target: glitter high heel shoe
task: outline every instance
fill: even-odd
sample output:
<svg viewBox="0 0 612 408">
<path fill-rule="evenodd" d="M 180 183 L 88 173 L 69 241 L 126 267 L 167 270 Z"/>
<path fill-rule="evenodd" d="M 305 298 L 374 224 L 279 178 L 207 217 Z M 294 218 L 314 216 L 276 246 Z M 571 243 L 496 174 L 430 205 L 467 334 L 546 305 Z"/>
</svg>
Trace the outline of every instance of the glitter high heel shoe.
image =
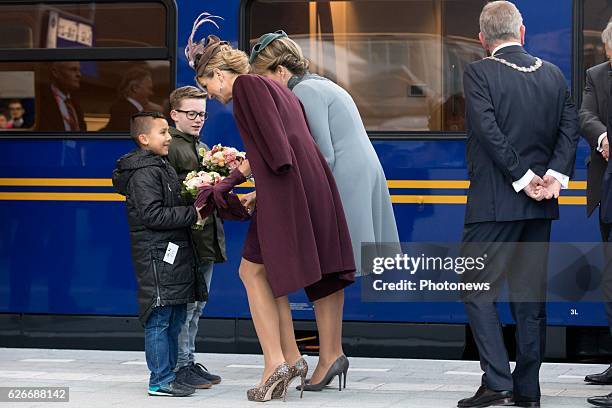
<svg viewBox="0 0 612 408">
<path fill-rule="evenodd" d="M 306 377 L 308 370 L 308 364 L 304 358 L 300 358 L 290 367 L 291 371 L 291 377 L 288 386 L 290 385 L 291 381 L 297 377 L 301 377 L 301 386 L 298 386 L 298 390 L 301 390 L 300 398 L 303 398 L 303 388 L 305 385 Z M 282 397 L 281 389 L 277 388 L 273 391 L 272 398 L 274 399 L 278 399 Z"/>
<path fill-rule="evenodd" d="M 247 397 L 249 401 L 263 402 L 271 400 L 273 392 L 280 387 L 283 400 L 285 402 L 288 384 L 291 378 L 292 372 L 291 368 L 286 362 L 277 367 L 270 377 L 266 381 L 263 385 L 247 390 Z"/>
</svg>

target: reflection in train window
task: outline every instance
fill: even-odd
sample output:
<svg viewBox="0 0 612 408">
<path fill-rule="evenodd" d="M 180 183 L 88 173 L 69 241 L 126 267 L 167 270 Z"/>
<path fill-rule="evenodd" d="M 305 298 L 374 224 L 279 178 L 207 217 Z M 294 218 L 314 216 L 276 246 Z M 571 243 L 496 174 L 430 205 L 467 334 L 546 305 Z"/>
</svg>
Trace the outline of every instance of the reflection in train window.
<svg viewBox="0 0 612 408">
<path fill-rule="evenodd" d="M 250 47 L 262 33 L 283 29 L 301 46 L 306 56 L 311 62 L 311 70 L 335 81 L 351 94 L 358 106 L 368 131 L 464 131 L 464 103 L 462 79 L 464 66 L 483 57 L 484 53 L 478 39 L 478 19 L 482 6 L 481 0 L 455 1 L 443 0 L 389 1 L 385 0 L 296 2 L 289 0 L 256 0 L 251 5 L 248 20 Z"/>
<path fill-rule="evenodd" d="M 586 69 L 606 61 L 606 56 L 604 46 L 601 39 L 601 33 L 605 28 L 612 14 L 612 1 L 608 0 L 589 0 L 583 2 L 583 73 Z"/>
<path fill-rule="evenodd" d="M 18 71 L 0 71 L 0 130 L 13 130 L 17 131 L 30 129 L 33 124 L 35 116 L 35 79 L 34 72 L 30 70 L 20 70 Z"/>
<path fill-rule="evenodd" d="M 170 90 L 170 61 L 142 61 L 134 62 L 112 61 L 58 61 L 56 62 L 20 62 L 0 63 L 0 111 L 7 112 L 11 115 L 20 113 L 19 104 L 23 110 L 22 119 L 13 117 L 9 118 L 9 123 L 4 130 L 25 130 L 57 132 L 129 131 L 129 115 L 142 109 L 165 111 Z M 21 126 L 14 126 L 15 118 Z"/>
<path fill-rule="evenodd" d="M 116 3 L 50 4 L 0 5 L 0 48 L 78 48 L 101 47 L 165 47 L 166 23 L 166 12 L 163 4 L 152 2 Z M 146 28 L 134 23 L 134 21 L 147 21 Z"/>
</svg>

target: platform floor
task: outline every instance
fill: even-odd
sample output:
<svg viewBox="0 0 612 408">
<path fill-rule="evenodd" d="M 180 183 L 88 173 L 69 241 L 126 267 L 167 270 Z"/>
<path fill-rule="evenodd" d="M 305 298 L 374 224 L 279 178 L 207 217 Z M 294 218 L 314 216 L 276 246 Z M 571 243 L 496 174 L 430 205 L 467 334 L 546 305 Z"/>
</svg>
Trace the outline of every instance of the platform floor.
<svg viewBox="0 0 612 408">
<path fill-rule="evenodd" d="M 185 398 L 150 397 L 146 394 L 148 375 L 143 352 L 24 349 L 0 349 L 0 387 L 65 386 L 70 387 L 70 403 L 30 402 L 0 403 L 0 407 L 35 408 L 59 408 L 65 406 L 82 408 L 125 407 L 129 408 L 182 407 L 236 407 L 259 406 L 246 400 L 245 390 L 257 383 L 262 367 L 262 357 L 257 355 L 213 354 L 197 354 L 197 360 L 204 363 L 213 372 L 223 376 L 223 382 L 208 390 L 199 390 L 192 396 Z M 307 392 L 302 400 L 293 386 L 284 405 L 281 401 L 270 401 L 267 405 L 306 407 L 397 407 L 432 408 L 455 407 L 457 400 L 473 394 L 479 384 L 481 374 L 478 362 L 466 361 L 350 358 L 351 364 L 348 376 L 347 389 L 340 392 L 332 387 L 321 392 Z M 612 386 L 596 386 L 584 384 L 583 379 L 586 374 L 602 371 L 606 366 L 598 365 L 546 363 L 541 370 L 542 407 L 589 407 L 585 397 L 612 393 Z M 307 357 L 309 363 L 313 368 L 317 357 Z"/>
</svg>

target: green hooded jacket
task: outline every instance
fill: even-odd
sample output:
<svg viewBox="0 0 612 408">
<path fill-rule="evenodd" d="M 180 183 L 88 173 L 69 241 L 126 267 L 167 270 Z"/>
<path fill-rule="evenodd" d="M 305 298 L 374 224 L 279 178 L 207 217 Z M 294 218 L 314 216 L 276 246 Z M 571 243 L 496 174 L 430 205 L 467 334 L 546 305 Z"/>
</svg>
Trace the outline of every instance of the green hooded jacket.
<svg viewBox="0 0 612 408">
<path fill-rule="evenodd" d="M 176 171 L 180 181 L 182 182 L 188 173 L 194 170 L 198 170 L 200 165 L 200 159 L 197 152 L 199 147 L 203 147 L 208 150 L 210 148 L 191 135 L 182 132 L 176 129 L 171 127 L 170 132 L 172 137 L 172 141 L 169 147 L 168 161 Z M 213 261 L 217 263 L 227 261 L 223 223 L 216 213 L 206 218 L 203 230 L 192 230 L 192 235 L 200 261 Z"/>
</svg>

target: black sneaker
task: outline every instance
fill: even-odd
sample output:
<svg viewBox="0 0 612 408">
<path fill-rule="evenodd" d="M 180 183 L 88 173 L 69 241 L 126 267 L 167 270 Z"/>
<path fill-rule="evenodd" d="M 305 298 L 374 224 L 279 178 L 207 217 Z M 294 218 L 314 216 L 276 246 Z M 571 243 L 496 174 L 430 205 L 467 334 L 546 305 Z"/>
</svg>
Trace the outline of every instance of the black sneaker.
<svg viewBox="0 0 612 408">
<path fill-rule="evenodd" d="M 188 365 L 180 368 L 176 373 L 176 380 L 178 383 L 186 385 L 186 386 L 198 389 L 207 389 L 212 387 L 212 383 L 206 379 L 202 377 L 197 373 L 193 371 L 193 365 Z"/>
<path fill-rule="evenodd" d="M 176 380 L 166 385 L 151 387 L 150 386 L 147 393 L 151 396 L 162 396 L 183 397 L 188 396 L 194 393 L 195 389 L 176 382 Z"/>
<path fill-rule="evenodd" d="M 208 381 L 212 384 L 219 384 L 222 380 L 220 376 L 213 374 L 208 371 L 206 367 L 199 363 L 196 363 L 191 365 L 191 369 L 199 376 L 204 379 Z"/>
</svg>

